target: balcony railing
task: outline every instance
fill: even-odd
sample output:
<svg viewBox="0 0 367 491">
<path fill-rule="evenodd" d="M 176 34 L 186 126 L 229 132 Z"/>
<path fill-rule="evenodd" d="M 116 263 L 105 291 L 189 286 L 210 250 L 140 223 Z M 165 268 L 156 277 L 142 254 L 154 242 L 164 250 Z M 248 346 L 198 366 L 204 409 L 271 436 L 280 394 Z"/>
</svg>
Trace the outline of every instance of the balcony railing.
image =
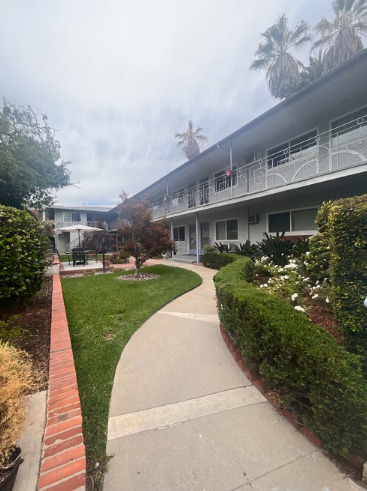
<svg viewBox="0 0 367 491">
<path fill-rule="evenodd" d="M 315 135 L 302 142 L 298 142 L 292 146 L 284 145 L 274 153 L 251 163 L 232 170 L 231 175 L 222 175 L 170 196 L 165 196 L 152 204 L 153 218 L 157 219 L 169 215 L 193 209 L 239 197 L 260 192 L 290 184 L 322 175 L 330 174 L 337 171 L 367 163 L 367 115 L 344 125 L 321 134 Z"/>
</svg>

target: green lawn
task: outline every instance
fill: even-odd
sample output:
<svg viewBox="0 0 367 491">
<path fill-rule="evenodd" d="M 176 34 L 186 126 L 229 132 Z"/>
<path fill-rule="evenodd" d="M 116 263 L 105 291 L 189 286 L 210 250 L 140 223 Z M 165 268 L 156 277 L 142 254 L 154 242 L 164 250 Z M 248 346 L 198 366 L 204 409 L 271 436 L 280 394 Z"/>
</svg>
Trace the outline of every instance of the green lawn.
<svg viewBox="0 0 367 491">
<path fill-rule="evenodd" d="M 122 351 L 132 335 L 151 315 L 175 298 L 201 284 L 200 275 L 180 268 L 159 265 L 151 267 L 143 268 L 141 272 L 149 272 L 161 275 L 159 279 L 138 282 L 117 280 L 118 276 L 132 273 L 121 271 L 111 274 L 62 279 L 63 292 L 72 342 L 83 414 L 83 431 L 86 445 L 88 468 L 90 474 L 95 463 L 99 462 L 103 471 L 105 460 L 106 435 L 110 396 L 116 367 Z"/>
</svg>

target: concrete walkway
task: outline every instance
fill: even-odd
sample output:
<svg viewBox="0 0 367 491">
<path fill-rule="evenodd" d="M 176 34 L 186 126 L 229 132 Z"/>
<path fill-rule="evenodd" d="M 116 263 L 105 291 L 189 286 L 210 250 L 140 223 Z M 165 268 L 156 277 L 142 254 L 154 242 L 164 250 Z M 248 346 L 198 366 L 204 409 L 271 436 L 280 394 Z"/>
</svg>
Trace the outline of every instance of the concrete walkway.
<svg viewBox="0 0 367 491">
<path fill-rule="evenodd" d="M 362 489 L 342 473 L 315 447 L 291 426 L 270 404 L 245 376 L 237 366 L 220 335 L 213 281 L 214 271 L 198 266 L 170 263 L 168 264 L 194 271 L 202 276 L 203 282 L 200 287 L 175 300 L 151 317 L 133 336 L 123 352 L 116 371 L 111 400 L 108 429 L 107 454 L 114 456 L 110 461 L 104 484 L 104 491 L 137 490 L 220 490 L 256 490 L 341 491 Z"/>
</svg>

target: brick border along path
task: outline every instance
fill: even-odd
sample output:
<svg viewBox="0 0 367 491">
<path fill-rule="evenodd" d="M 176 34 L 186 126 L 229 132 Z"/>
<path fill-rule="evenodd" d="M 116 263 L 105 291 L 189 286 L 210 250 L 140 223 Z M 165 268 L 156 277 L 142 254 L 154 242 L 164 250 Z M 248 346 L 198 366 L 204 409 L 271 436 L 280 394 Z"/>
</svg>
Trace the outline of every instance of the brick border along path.
<svg viewBox="0 0 367 491">
<path fill-rule="evenodd" d="M 55 274 L 53 278 L 51 337 L 49 373 L 49 384 L 47 406 L 47 418 L 44 438 L 41 464 L 37 490 L 48 491 L 68 491 L 85 489 L 86 481 L 86 466 L 85 449 L 82 432 L 82 416 L 74 362 L 59 273 Z"/>
</svg>

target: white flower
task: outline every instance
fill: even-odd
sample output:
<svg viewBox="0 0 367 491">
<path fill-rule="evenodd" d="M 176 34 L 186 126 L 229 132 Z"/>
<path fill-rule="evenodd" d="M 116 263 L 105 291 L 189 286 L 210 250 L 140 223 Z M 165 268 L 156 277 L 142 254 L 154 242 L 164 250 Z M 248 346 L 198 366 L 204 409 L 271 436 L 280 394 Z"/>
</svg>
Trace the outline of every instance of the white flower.
<svg viewBox="0 0 367 491">
<path fill-rule="evenodd" d="M 297 294 L 299 293 L 294 293 L 293 295 L 292 293 L 291 300 L 294 301 L 295 301 L 296 297 L 297 299 L 299 295 Z"/>
<path fill-rule="evenodd" d="M 305 309 L 300 306 L 299 307 L 298 305 L 294 307 L 294 309 L 300 312 L 306 313 L 304 312 L 306 312 Z"/>
<path fill-rule="evenodd" d="M 319 295 L 317 294 L 314 295 L 310 298 L 314 299 L 318 298 Z"/>
<path fill-rule="evenodd" d="M 330 302 L 329 298 L 327 297 L 326 296 L 325 302 L 328 303 Z"/>
<path fill-rule="evenodd" d="M 297 265 L 295 263 L 291 263 L 291 262 L 283 267 L 285 268 L 283 269 L 293 269 L 297 268 Z"/>
<path fill-rule="evenodd" d="M 304 254 L 307 256 L 310 255 L 310 251 L 308 251 Z"/>
<path fill-rule="evenodd" d="M 265 288 L 269 285 L 265 283 L 266 284 L 262 284 L 261 283 L 260 288 Z"/>
</svg>

